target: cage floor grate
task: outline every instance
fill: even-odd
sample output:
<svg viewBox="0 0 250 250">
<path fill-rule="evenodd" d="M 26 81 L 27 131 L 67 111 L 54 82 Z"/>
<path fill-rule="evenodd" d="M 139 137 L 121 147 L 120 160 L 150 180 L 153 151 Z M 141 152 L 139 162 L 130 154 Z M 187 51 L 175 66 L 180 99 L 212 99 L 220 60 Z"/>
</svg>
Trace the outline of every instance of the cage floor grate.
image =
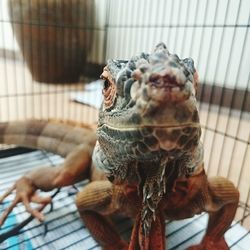
<svg viewBox="0 0 250 250">
<path fill-rule="evenodd" d="M 72 249 L 74 250 L 81 249 L 85 250 L 96 249 L 101 249 L 91 236 L 79 217 L 74 201 L 76 190 L 72 187 L 68 187 L 62 189 L 54 199 L 53 210 L 48 207 L 44 210 L 46 218 L 46 226 L 48 231 L 45 236 L 45 226 L 34 220 L 27 225 L 18 236 L 14 236 L 0 243 L 0 249 L 9 249 L 14 250 L 23 249 L 31 250 L 35 249 L 54 250 Z M 39 151 L 34 151 L 0 159 L 0 195 L 18 178 L 28 171 L 46 165 L 56 165 L 64 161 L 62 158 L 56 155 Z M 207 214 L 202 214 L 193 218 L 174 222 L 166 222 L 166 229 L 167 247 L 171 250 L 175 249 L 182 250 L 193 244 L 198 243 L 204 235 L 207 221 Z M 231 250 L 250 250 L 250 232 L 241 226 L 239 222 L 234 222 L 231 227 L 227 232 L 225 236 Z M 11 214 L 0 230 L 0 234 L 11 228 L 16 224 L 28 217 L 28 215 L 25 211 L 23 205 L 18 205 Z M 116 224 L 118 229 L 124 238 L 128 239 L 132 226 L 132 222 L 125 218 L 116 218 Z M 4 203 L 0 205 L 0 214 L 13 198 L 12 194 Z M 80 190 L 87 182 L 77 183 L 76 187 Z"/>
</svg>

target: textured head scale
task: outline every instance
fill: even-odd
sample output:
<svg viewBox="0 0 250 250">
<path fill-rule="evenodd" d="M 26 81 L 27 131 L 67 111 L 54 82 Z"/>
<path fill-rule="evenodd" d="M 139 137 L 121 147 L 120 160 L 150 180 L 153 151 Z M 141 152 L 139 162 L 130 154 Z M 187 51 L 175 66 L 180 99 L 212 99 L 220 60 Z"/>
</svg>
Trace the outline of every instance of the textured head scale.
<svg viewBox="0 0 250 250">
<path fill-rule="evenodd" d="M 201 134 L 196 98 L 196 91 L 198 78 L 192 58 L 182 60 L 176 55 L 171 54 L 163 43 L 159 43 L 152 54 L 143 53 L 138 56 L 132 57 L 129 61 L 119 60 L 109 60 L 101 76 L 104 80 L 104 86 L 103 90 L 104 102 L 99 114 L 99 123 L 97 131 L 98 143 L 95 148 L 93 159 L 98 167 L 102 169 L 116 183 L 128 183 L 143 187 L 144 206 L 145 232 L 149 230 L 154 212 L 162 196 L 166 191 L 167 181 L 173 171 L 167 171 L 168 166 L 175 166 L 178 175 L 191 173 L 202 160 L 202 152 L 199 140 Z M 181 166 L 176 162 L 182 162 Z"/>
<path fill-rule="evenodd" d="M 185 152 L 191 152 L 195 149 L 199 142 L 200 132 L 200 127 L 195 94 L 196 96 L 197 75 L 194 65 L 193 60 L 189 58 L 182 60 L 176 55 L 170 54 L 165 45 L 166 44 L 160 43 L 156 47 L 153 53 L 149 54 L 143 53 L 138 56 L 132 57 L 130 61 L 118 60 L 109 60 L 101 76 L 104 80 L 103 94 L 104 98 L 103 106 L 100 111 L 98 132 L 98 140 L 105 159 L 112 161 L 112 165 L 116 165 L 116 169 L 119 168 L 114 160 L 124 158 L 123 166 L 132 161 L 148 161 L 154 159 L 158 159 L 160 155 L 171 155 L 176 156 Z M 103 168 L 107 171 L 107 167 Z"/>
</svg>

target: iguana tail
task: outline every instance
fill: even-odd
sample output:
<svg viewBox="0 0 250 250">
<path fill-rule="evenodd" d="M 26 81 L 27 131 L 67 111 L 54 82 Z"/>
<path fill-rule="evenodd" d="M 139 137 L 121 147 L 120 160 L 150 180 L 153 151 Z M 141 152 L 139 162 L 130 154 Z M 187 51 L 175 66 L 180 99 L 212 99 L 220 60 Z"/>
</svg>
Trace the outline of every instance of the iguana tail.
<svg viewBox="0 0 250 250">
<path fill-rule="evenodd" d="M 12 144 L 25 147 L 32 148 L 43 149 L 50 152 L 58 154 L 64 157 L 76 146 L 83 143 L 93 147 L 96 141 L 94 132 L 90 127 L 77 124 L 74 124 L 74 122 L 68 122 L 64 123 L 59 121 L 49 120 L 29 120 L 25 121 L 8 122 L 0 123 L 0 144 Z"/>
</svg>

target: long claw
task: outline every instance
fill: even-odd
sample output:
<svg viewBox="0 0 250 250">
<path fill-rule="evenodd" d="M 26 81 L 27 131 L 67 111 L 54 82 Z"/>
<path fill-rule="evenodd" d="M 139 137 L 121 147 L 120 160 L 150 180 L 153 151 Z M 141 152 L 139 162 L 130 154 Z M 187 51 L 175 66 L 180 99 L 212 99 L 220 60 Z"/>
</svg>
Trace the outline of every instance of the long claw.
<svg viewBox="0 0 250 250">
<path fill-rule="evenodd" d="M 3 213 L 0 219 L 0 227 L 2 226 L 8 216 L 12 211 L 19 201 L 18 199 L 15 199 L 11 204 Z"/>
<path fill-rule="evenodd" d="M 0 235 L 0 243 L 12 236 L 19 234 L 21 229 L 25 226 L 31 221 L 32 221 L 34 217 L 32 213 L 28 218 L 10 230 L 1 234 Z M 21 199 L 16 198 L 11 204 L 9 208 L 8 207 L 6 212 L 6 209 L 3 215 L 0 219 L 0 228 L 6 219 L 8 215 L 20 200 Z M 49 203 L 45 202 L 36 210 L 38 213 L 42 211 L 46 206 Z M 51 200 L 60 192 L 60 188 L 59 187 L 50 198 Z M 45 235 L 47 234 L 48 230 L 48 228 L 47 223 L 45 223 L 42 221 L 44 224 L 45 229 L 44 234 Z M 25 198 L 24 199 L 25 201 Z"/>
<path fill-rule="evenodd" d="M 43 214 L 38 211 L 39 210 L 33 209 L 32 208 L 30 205 L 29 200 L 27 196 L 23 196 L 22 199 L 22 201 L 25 207 L 27 212 L 29 212 L 32 216 L 36 218 L 40 221 L 43 221 L 44 219 L 44 218 Z"/>
<path fill-rule="evenodd" d="M 6 191 L 0 198 L 0 203 L 2 203 L 4 199 L 12 193 L 15 188 L 15 185 L 14 185 Z"/>
</svg>

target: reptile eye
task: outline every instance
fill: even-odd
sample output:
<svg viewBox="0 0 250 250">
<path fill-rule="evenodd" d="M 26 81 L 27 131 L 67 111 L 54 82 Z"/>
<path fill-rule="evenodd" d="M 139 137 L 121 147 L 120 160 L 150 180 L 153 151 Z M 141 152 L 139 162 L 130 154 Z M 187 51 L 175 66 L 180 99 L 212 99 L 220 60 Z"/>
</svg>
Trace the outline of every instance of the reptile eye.
<svg viewBox="0 0 250 250">
<path fill-rule="evenodd" d="M 108 110 L 112 108 L 115 103 L 116 97 L 116 83 L 114 79 L 113 80 L 113 76 L 106 66 L 103 72 L 100 77 L 103 81 L 103 85 L 102 94 L 104 99 L 103 100 L 103 106 L 105 110 Z"/>
<path fill-rule="evenodd" d="M 102 93 L 104 98 L 104 106 L 106 109 L 111 108 L 114 103 L 114 102 L 116 95 L 116 85 L 111 81 L 110 81 L 106 78 L 104 78 L 103 87 Z"/>
<path fill-rule="evenodd" d="M 106 79 L 104 80 L 103 89 L 106 90 L 111 86 L 111 83 Z"/>
</svg>

